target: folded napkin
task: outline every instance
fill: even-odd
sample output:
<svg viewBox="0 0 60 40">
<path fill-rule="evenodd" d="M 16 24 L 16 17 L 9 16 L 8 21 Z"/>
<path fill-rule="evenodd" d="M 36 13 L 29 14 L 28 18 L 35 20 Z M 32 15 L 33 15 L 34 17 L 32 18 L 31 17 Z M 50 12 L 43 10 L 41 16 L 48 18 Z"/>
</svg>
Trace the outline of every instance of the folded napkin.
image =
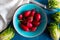
<svg viewBox="0 0 60 40">
<path fill-rule="evenodd" d="M 14 14 L 14 13 L 18 7 L 26 3 L 29 3 L 29 0 L 25 1 L 27 0 L 0 0 L 0 32 L 4 30 L 4 28 L 5 30 L 7 26 L 12 19 Z"/>
</svg>

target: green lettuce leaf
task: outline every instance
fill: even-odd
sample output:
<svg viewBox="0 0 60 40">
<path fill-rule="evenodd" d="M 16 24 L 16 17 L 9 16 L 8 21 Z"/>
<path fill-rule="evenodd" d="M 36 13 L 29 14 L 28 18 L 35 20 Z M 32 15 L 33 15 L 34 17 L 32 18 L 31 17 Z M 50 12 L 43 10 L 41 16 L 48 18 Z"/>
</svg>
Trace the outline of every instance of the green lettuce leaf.
<svg viewBox="0 0 60 40">
<path fill-rule="evenodd" d="M 60 35 L 59 37 L 60 33 L 59 29 L 60 31 L 59 26 L 59 25 L 55 23 L 50 23 L 49 27 L 48 28 L 49 31 L 51 36 L 53 39 L 54 40 L 59 40 L 59 39 Z"/>
<path fill-rule="evenodd" d="M 3 31 L 0 35 L 0 40 L 9 40 L 14 37 L 15 33 L 13 28 L 10 26 L 10 27 Z"/>
<path fill-rule="evenodd" d="M 56 13 L 52 15 L 52 18 L 58 23 L 60 23 L 60 12 L 56 12 Z"/>
<path fill-rule="evenodd" d="M 48 0 L 48 8 L 60 8 L 60 0 Z"/>
</svg>

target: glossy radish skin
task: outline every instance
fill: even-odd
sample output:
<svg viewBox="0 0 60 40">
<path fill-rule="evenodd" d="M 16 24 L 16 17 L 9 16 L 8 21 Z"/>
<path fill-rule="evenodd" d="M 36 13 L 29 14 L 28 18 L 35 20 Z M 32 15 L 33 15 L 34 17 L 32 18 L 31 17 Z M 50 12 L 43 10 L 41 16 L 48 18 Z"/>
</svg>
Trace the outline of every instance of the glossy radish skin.
<svg viewBox="0 0 60 40">
<path fill-rule="evenodd" d="M 33 26 L 32 23 L 27 23 L 27 27 L 30 28 Z"/>
<path fill-rule="evenodd" d="M 33 32 L 36 31 L 37 27 L 33 27 L 29 30 Z"/>
<path fill-rule="evenodd" d="M 34 16 L 34 15 L 36 11 L 33 9 L 32 11 L 31 9 L 31 13 L 30 16 Z"/>
<path fill-rule="evenodd" d="M 24 17 L 28 17 L 30 15 L 31 11 L 29 10 L 24 12 Z"/>
<path fill-rule="evenodd" d="M 41 18 L 41 14 L 37 13 L 36 15 L 35 13 L 35 20 L 39 21 Z"/>
<path fill-rule="evenodd" d="M 27 22 L 32 22 L 33 20 L 33 18 L 32 17 L 28 17 L 27 20 Z"/>
<path fill-rule="evenodd" d="M 29 30 L 30 29 L 26 26 L 22 24 L 21 23 L 21 27 L 24 31 L 28 32 Z"/>
<path fill-rule="evenodd" d="M 37 26 L 41 23 L 37 21 L 34 21 L 32 22 L 34 26 L 39 27 Z"/>
<path fill-rule="evenodd" d="M 20 21 L 21 19 L 22 21 L 23 16 L 21 13 L 19 16 Z"/>
</svg>

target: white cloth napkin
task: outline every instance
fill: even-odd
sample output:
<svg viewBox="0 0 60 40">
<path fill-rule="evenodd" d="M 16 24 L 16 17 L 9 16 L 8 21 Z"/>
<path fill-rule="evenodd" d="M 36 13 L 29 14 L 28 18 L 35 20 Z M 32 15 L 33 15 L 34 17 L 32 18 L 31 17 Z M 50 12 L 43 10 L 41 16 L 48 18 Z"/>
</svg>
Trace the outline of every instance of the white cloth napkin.
<svg viewBox="0 0 60 40">
<path fill-rule="evenodd" d="M 4 30 L 4 28 L 5 30 L 7 26 L 13 17 L 15 10 L 21 5 L 27 3 L 29 3 L 29 0 L 0 0 L 0 32 Z"/>
</svg>

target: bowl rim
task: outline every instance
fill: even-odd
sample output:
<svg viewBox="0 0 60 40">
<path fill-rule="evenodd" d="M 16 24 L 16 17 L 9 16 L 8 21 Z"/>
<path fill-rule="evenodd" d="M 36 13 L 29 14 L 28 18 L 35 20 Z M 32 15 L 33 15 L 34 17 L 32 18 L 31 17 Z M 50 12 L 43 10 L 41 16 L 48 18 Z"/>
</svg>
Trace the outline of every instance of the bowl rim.
<svg viewBox="0 0 60 40">
<path fill-rule="evenodd" d="M 42 11 L 45 15 L 46 19 L 46 23 L 44 28 L 41 32 L 41 33 L 36 34 L 38 35 L 30 36 L 26 36 L 22 34 L 19 33 L 16 29 L 14 23 L 14 19 L 15 15 L 13 17 L 13 26 L 17 33 L 22 36 L 27 38 L 31 38 L 36 37 L 42 34 L 46 28 L 48 19 L 47 20 L 47 15 L 43 9 L 44 8 L 42 8 L 39 6 L 35 4 L 33 5 L 35 5 L 39 7 L 39 9 L 40 7 Z M 15 13 L 16 15 L 17 10 L 18 11 L 21 6 L 29 4 L 33 4 L 32 3 L 28 3 L 24 4 L 20 6 L 16 9 Z"/>
</svg>

